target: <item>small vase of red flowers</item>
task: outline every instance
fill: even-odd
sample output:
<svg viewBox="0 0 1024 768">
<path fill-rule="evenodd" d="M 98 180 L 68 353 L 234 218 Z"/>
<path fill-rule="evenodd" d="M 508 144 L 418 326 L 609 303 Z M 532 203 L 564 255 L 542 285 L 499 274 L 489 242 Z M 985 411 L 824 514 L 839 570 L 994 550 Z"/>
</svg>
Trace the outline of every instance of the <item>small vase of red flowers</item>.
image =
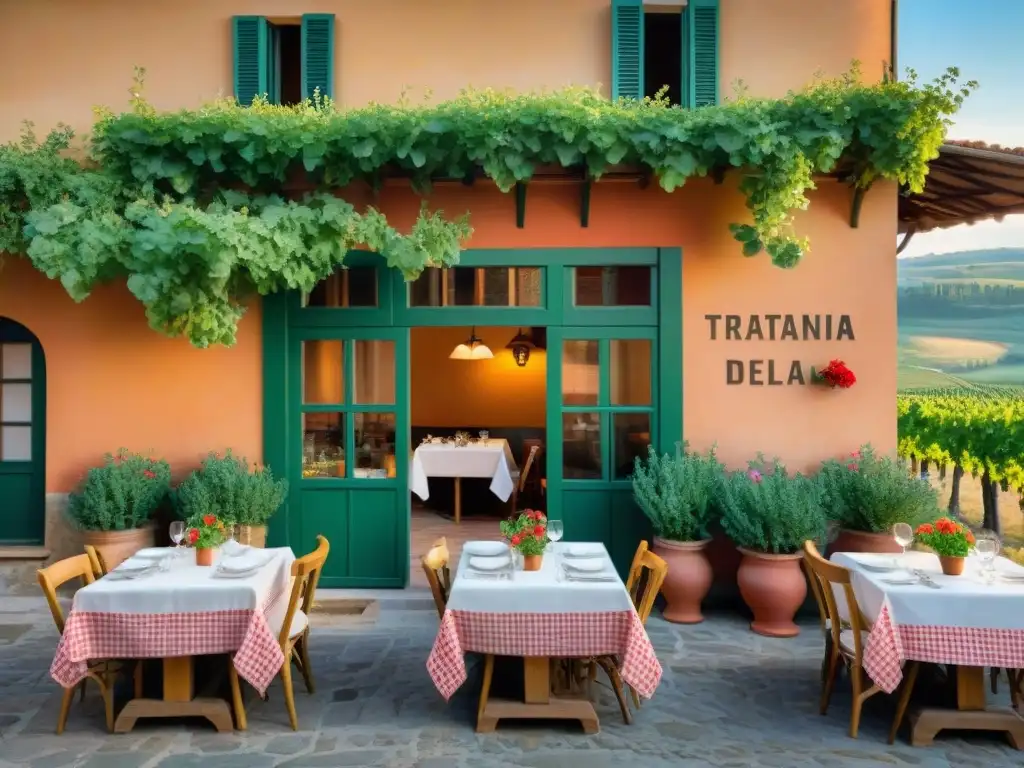
<svg viewBox="0 0 1024 768">
<path fill-rule="evenodd" d="M 852 387 L 857 381 L 856 377 L 852 370 L 841 360 L 835 359 L 819 371 L 812 371 L 813 379 L 814 383 L 820 384 L 834 388 L 846 389 Z"/>
<path fill-rule="evenodd" d="M 547 536 L 547 518 L 542 512 L 527 509 L 516 516 L 501 522 L 500 526 L 501 534 L 509 543 L 510 547 L 520 553 L 523 558 L 523 571 L 536 571 L 541 569 L 543 555 L 549 540 Z"/>
<path fill-rule="evenodd" d="M 961 524 L 943 516 L 933 523 L 924 523 L 917 528 L 915 535 L 918 541 L 934 550 L 939 558 L 941 567 L 944 574 L 953 576 L 962 574 L 970 548 L 976 542 L 972 532 Z"/>
<path fill-rule="evenodd" d="M 195 551 L 196 564 L 200 566 L 212 566 L 217 549 L 228 539 L 228 533 L 224 523 L 211 513 L 205 515 L 197 516 L 190 521 L 190 526 L 186 534 L 188 542 Z"/>
</svg>

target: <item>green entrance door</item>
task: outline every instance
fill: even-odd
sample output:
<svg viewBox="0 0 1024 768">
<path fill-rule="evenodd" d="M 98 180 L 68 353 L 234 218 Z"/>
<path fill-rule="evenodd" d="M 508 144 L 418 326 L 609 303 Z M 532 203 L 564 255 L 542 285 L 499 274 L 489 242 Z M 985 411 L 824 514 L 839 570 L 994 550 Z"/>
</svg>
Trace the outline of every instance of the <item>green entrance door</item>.
<svg viewBox="0 0 1024 768">
<path fill-rule="evenodd" d="M 0 318 L 0 508 L 3 512 L 0 528 L 0 542 L 10 545 L 43 545 L 45 522 L 45 371 L 42 349 L 34 335 L 24 327 L 10 320 Z"/>
<path fill-rule="evenodd" d="M 621 573 L 627 572 L 638 541 L 648 533 L 646 519 L 633 501 L 630 477 L 635 457 L 646 455 L 649 444 L 658 445 L 656 410 L 658 401 L 657 329 L 644 327 L 568 327 L 548 329 L 547 467 L 549 515 L 563 519 L 566 541 L 604 541 Z"/>
<path fill-rule="evenodd" d="M 408 328 L 294 328 L 289 341 L 288 390 L 299 395 L 289 398 L 288 450 L 296 459 L 288 462 L 292 487 L 288 516 L 289 542 L 298 554 L 313 546 L 317 533 L 327 536 L 332 549 L 320 582 L 324 587 L 404 587 L 409 572 L 409 419 Z"/>
</svg>

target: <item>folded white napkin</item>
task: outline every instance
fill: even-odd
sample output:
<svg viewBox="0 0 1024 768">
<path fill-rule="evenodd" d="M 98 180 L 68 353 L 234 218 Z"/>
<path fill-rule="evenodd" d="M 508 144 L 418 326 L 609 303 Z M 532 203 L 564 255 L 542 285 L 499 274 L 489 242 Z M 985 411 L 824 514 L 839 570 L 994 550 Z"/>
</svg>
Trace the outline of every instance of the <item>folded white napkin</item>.
<svg viewBox="0 0 1024 768">
<path fill-rule="evenodd" d="M 248 552 L 253 548 L 249 546 L 241 544 L 233 539 L 230 539 L 221 546 L 221 551 L 223 555 L 230 557 L 236 557 Z"/>
<path fill-rule="evenodd" d="M 240 573 L 256 569 L 266 564 L 271 558 L 270 554 L 260 550 L 249 548 L 249 551 L 243 553 L 229 558 L 225 558 L 221 560 L 218 566 L 219 570 L 226 572 Z"/>
<path fill-rule="evenodd" d="M 157 567 L 158 563 L 155 559 L 141 557 L 132 557 L 122 562 L 115 570 L 124 573 L 140 572 Z"/>
</svg>

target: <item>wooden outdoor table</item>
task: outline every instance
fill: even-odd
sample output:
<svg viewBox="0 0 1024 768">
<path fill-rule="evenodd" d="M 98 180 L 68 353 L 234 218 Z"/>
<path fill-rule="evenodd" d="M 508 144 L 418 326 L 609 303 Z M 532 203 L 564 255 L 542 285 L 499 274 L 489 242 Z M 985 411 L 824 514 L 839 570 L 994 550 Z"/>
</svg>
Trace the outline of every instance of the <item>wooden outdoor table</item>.
<svg viewBox="0 0 1024 768">
<path fill-rule="evenodd" d="M 911 745 L 916 746 L 930 746 L 939 732 L 946 729 L 964 730 L 1001 731 L 1005 733 L 1011 745 L 1018 750 L 1024 749 L 1024 717 L 1018 712 L 1010 708 L 987 708 L 985 688 L 985 667 L 959 666 L 954 668 L 957 696 L 957 708 L 925 708 L 911 715 Z"/>
<path fill-rule="evenodd" d="M 229 732 L 235 729 L 230 705 L 225 699 L 207 696 L 195 697 L 194 657 L 167 657 L 161 661 L 163 685 L 162 698 L 132 698 L 116 717 L 114 729 L 116 733 L 130 733 L 139 718 L 164 718 L 201 717 L 206 719 L 220 732 Z"/>
<path fill-rule="evenodd" d="M 500 719 L 542 719 L 579 720 L 586 735 L 600 732 L 599 719 L 591 701 L 582 693 L 570 690 L 556 693 L 552 690 L 551 669 L 554 661 L 546 657 L 526 657 L 522 659 L 523 665 L 523 700 L 480 696 L 476 732 L 483 733 L 494 732 Z M 485 676 L 489 677 L 493 670 L 485 668 Z M 491 679 L 485 679 L 485 691 L 490 683 Z"/>
</svg>

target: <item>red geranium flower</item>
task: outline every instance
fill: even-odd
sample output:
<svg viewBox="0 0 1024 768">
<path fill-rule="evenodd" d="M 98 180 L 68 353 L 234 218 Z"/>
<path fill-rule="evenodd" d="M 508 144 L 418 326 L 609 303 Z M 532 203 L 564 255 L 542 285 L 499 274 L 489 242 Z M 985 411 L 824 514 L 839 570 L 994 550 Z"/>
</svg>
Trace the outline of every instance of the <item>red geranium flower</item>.
<svg viewBox="0 0 1024 768">
<path fill-rule="evenodd" d="M 191 544 L 195 544 L 199 537 L 199 531 L 194 528 L 190 528 L 188 532 L 188 539 Z"/>
<path fill-rule="evenodd" d="M 929 523 L 925 523 L 918 526 L 916 533 L 919 534 L 929 534 L 934 532 L 934 528 L 932 524 Z"/>
<path fill-rule="evenodd" d="M 543 525 L 537 525 L 534 529 L 534 533 L 538 538 L 543 536 L 546 530 Z"/>
<path fill-rule="evenodd" d="M 217 522 L 217 518 L 213 515 L 206 515 L 202 518 L 204 525 L 209 526 L 213 526 Z"/>
<path fill-rule="evenodd" d="M 147 469 L 142 472 L 144 477 L 148 479 L 152 479 L 156 478 L 156 473 L 151 470 Z"/>
<path fill-rule="evenodd" d="M 520 535 L 516 533 L 511 539 L 511 544 L 514 546 L 518 546 L 521 541 L 522 540 Z"/>
<path fill-rule="evenodd" d="M 854 385 L 857 380 L 855 374 L 845 364 L 842 360 L 834 359 L 827 366 L 817 373 L 817 376 L 820 381 L 834 388 L 848 388 Z"/>
</svg>

